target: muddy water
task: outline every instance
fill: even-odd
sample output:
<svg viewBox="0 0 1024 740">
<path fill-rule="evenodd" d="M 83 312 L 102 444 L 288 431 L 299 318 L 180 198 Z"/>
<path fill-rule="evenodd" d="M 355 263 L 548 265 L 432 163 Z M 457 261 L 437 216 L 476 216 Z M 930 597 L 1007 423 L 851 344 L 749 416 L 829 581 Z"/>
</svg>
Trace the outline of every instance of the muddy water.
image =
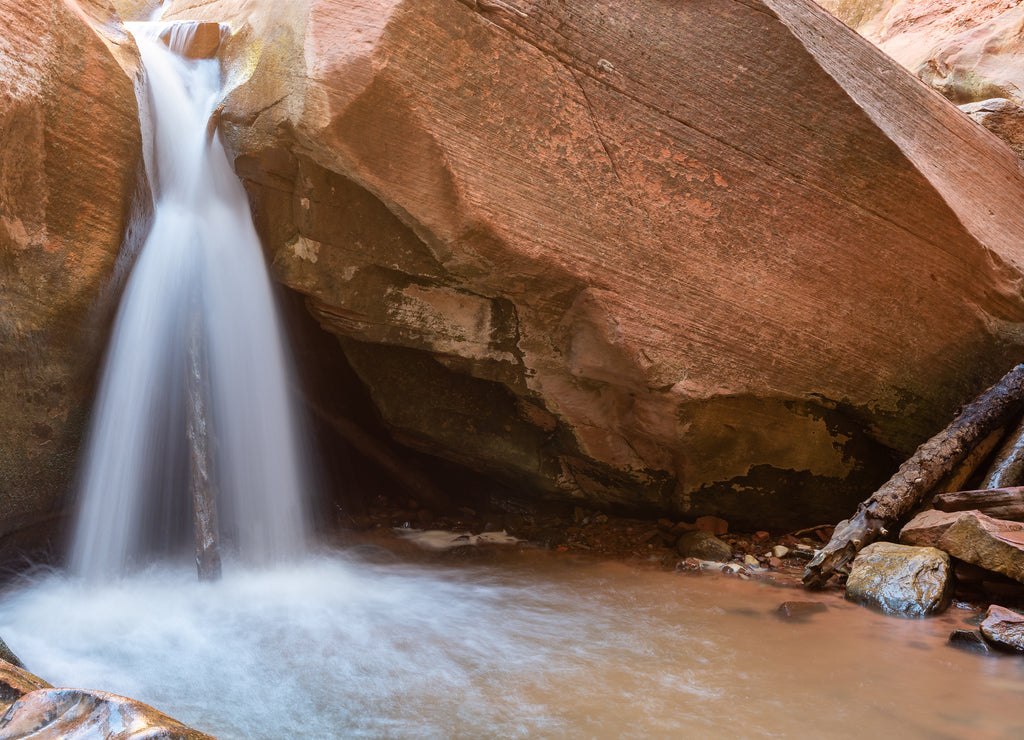
<svg viewBox="0 0 1024 740">
<path fill-rule="evenodd" d="M 781 601 L 808 598 L 805 593 L 726 576 L 664 573 L 654 568 L 524 552 L 485 565 L 424 562 L 374 547 L 327 553 L 281 569 L 226 568 L 222 583 L 198 583 L 189 564 L 147 571 L 112 585 L 95 586 L 52 573 L 18 585 L 0 598 L 0 633 L 31 669 L 56 684 L 103 689 L 136 697 L 220 738 L 342 737 L 709 738 L 814 737 L 995 738 L 1024 736 L 1024 660 L 981 657 L 947 648 L 944 638 L 970 614 L 956 611 L 932 620 L 908 621 L 877 615 L 828 595 L 817 596 L 829 609 L 802 622 L 787 622 L 774 613 Z"/>
</svg>

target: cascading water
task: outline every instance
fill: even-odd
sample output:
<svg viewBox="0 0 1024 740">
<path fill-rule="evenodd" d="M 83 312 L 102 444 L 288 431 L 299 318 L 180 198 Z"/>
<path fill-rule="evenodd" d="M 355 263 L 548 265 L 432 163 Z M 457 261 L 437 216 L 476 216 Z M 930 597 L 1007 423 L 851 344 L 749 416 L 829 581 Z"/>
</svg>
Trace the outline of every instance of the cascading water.
<svg viewBox="0 0 1024 740">
<path fill-rule="evenodd" d="M 244 189 L 232 170 L 211 120 L 220 95 L 220 70 L 217 60 L 189 60 L 174 52 L 188 42 L 187 33 L 168 33 L 169 23 L 128 23 L 136 39 L 148 79 L 146 100 L 140 100 L 140 110 L 148 110 L 147 170 L 154 195 L 153 225 L 128 281 L 119 310 L 97 400 L 81 482 L 79 511 L 72 549 L 72 570 L 91 578 L 116 575 L 152 556 L 188 547 L 194 498 L 201 510 L 214 491 L 217 511 L 199 511 L 208 538 L 219 521 L 219 534 L 247 559 L 276 560 L 301 550 L 306 534 L 304 462 L 298 439 L 296 416 L 289 402 L 289 368 L 271 288 Z"/>
</svg>

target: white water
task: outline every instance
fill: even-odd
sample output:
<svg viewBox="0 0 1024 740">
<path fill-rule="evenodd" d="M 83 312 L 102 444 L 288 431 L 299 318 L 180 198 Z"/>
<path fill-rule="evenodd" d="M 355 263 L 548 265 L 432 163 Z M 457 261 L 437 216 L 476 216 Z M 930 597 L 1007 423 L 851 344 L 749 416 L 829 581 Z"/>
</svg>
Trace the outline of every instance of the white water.
<svg viewBox="0 0 1024 740">
<path fill-rule="evenodd" d="M 147 74 L 148 99 L 139 102 L 148 111 L 147 169 L 155 198 L 153 227 L 132 271 L 118 313 L 94 412 L 80 488 L 80 503 L 72 550 L 72 571 L 93 579 L 120 574 L 156 556 L 190 551 L 189 449 L 186 439 L 186 373 L 189 327 L 198 324 L 208 370 L 209 424 L 215 444 L 213 471 L 223 537 L 247 558 L 273 562 L 301 551 L 306 532 L 304 462 L 298 442 L 296 417 L 289 400 L 289 368 L 271 288 L 245 194 L 216 135 L 207 130 L 220 93 L 220 70 L 216 60 L 186 61 L 155 38 L 164 23 L 128 23 L 137 41 Z"/>
<path fill-rule="evenodd" d="M 494 565 L 428 565 L 378 552 L 373 557 L 335 552 L 276 569 L 227 568 L 221 583 L 197 583 L 191 569 L 162 567 L 96 586 L 55 573 L 1 595 L 0 634 L 31 670 L 57 685 L 97 688 L 134 697 L 223 740 L 307 738 L 838 738 L 865 737 L 914 739 L 1023 737 L 1024 672 L 1019 660 L 965 654 L 942 644 L 967 613 L 954 611 L 933 620 L 902 620 L 875 614 L 828 595 L 814 595 L 830 607 L 803 624 L 779 620 L 774 611 L 781 601 L 808 598 L 808 593 L 713 575 L 682 575 L 532 552 L 510 555 Z"/>
</svg>

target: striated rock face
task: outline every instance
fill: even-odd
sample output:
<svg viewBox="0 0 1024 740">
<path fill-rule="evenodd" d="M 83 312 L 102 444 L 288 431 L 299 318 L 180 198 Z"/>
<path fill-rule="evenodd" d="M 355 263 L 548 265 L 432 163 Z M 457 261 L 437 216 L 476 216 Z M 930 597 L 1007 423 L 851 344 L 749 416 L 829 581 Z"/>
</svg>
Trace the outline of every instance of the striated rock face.
<svg viewBox="0 0 1024 740">
<path fill-rule="evenodd" d="M 105 0 L 27 0 L 0 6 L 0 278 L 0 496 L 0 552 L 10 536 L 38 522 L 57 508 L 70 479 L 91 391 L 91 378 L 103 347 L 101 330 L 112 307 L 99 296 L 113 272 L 139 171 L 141 147 L 133 79 L 132 45 Z"/>
<path fill-rule="evenodd" d="M 830 11 L 930 85 L 957 103 L 965 103 L 995 98 L 1008 98 L 1020 105 L 1024 100 L 1024 45 L 1021 41 L 1021 32 L 1024 27 L 1024 7 L 1014 0 L 817 0 L 820 5 Z"/>
<path fill-rule="evenodd" d="M 216 1 L 184 4 L 172 17 L 230 21 L 237 32 L 222 48 L 232 84 L 221 125 L 248 185 L 278 279 L 307 296 L 309 309 L 338 339 L 397 439 L 551 498 L 725 517 L 738 526 L 813 523 L 841 515 L 890 472 L 891 451 L 908 452 L 1021 355 L 1024 183 L 1011 152 L 822 10 L 802 0 L 716 0 L 636 6 L 605 0 L 510 0 L 500 3 L 447 0 L 311 1 L 307 4 Z"/>
</svg>

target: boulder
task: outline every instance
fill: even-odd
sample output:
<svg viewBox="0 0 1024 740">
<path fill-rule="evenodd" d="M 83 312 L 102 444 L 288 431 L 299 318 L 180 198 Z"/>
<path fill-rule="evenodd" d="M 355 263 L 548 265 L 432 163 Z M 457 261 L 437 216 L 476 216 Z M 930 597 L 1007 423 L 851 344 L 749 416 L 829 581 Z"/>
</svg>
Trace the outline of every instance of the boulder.
<svg viewBox="0 0 1024 740">
<path fill-rule="evenodd" d="M 24 546 L 38 544 L 53 527 L 52 516 L 61 506 L 72 474 L 116 289 L 111 282 L 133 204 L 140 194 L 141 141 L 134 85 L 134 45 L 106 0 L 26 0 L 0 5 L 0 223 L 0 419 L 0 558 L 16 539 Z"/>
<path fill-rule="evenodd" d="M 959 518 L 940 536 L 937 546 L 952 556 L 971 564 L 1002 574 L 1024 584 L 1024 523 L 994 519 L 976 512 L 961 512 Z"/>
<path fill-rule="evenodd" d="M 892 614 L 913 617 L 929 616 L 945 609 L 949 603 L 953 586 L 950 559 L 946 552 L 930 547 L 915 547 L 884 542 L 880 542 L 867 546 L 857 555 L 846 583 L 845 595 L 848 600 Z"/>
<path fill-rule="evenodd" d="M 677 546 L 678 551 L 682 557 L 703 560 L 722 562 L 728 561 L 732 556 L 733 552 L 731 546 L 709 532 L 700 530 L 695 530 L 683 534 L 678 541 Z"/>
<path fill-rule="evenodd" d="M 248 187 L 278 281 L 305 295 L 310 312 L 340 343 L 396 440 L 548 498 L 603 509 L 620 506 L 682 516 L 719 515 L 738 528 L 790 527 L 838 519 L 891 472 L 890 465 L 947 422 L 958 406 L 1000 376 L 1021 352 L 1024 182 L 1012 153 L 825 12 L 800 0 L 719 1 L 628 6 L 608 0 L 510 0 L 500 3 L 442 0 L 313 1 L 307 4 L 214 1 L 173 4 L 168 17 L 228 21 L 237 32 L 221 47 L 230 86 L 220 125 Z"/>
<path fill-rule="evenodd" d="M 918 514 L 906 524 L 902 528 L 899 535 L 900 544 L 923 547 L 938 547 L 938 543 L 941 537 L 962 515 L 980 513 L 963 511 L 951 512 L 946 512 L 935 510 L 926 510 Z"/>
<path fill-rule="evenodd" d="M 1024 615 L 1006 608 L 993 604 L 989 608 L 980 626 L 981 633 L 989 642 L 1002 649 L 1017 652 L 1024 652 Z"/>
<path fill-rule="evenodd" d="M 121 740 L 213 740 L 210 736 L 192 729 L 140 702 L 104 692 L 61 688 L 43 688 L 26 693 L 15 701 L 0 719 L 0 740 L 14 740 L 27 737 L 61 738 L 65 740 L 93 740 L 100 737 Z"/>
</svg>

